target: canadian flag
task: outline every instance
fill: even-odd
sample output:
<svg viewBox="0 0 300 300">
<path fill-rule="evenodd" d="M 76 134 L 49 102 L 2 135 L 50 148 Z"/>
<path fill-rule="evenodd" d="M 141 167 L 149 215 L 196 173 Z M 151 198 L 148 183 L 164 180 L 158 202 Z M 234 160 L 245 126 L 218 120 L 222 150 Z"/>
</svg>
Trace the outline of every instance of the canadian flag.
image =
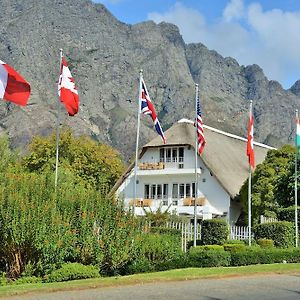
<svg viewBox="0 0 300 300">
<path fill-rule="evenodd" d="M 247 150 L 246 152 L 248 157 L 249 163 L 249 164 L 253 170 L 255 166 L 254 153 L 253 139 L 254 123 L 253 116 L 251 113 L 249 117 L 248 128 L 248 133 L 247 146 Z"/>
<path fill-rule="evenodd" d="M 30 93 L 30 86 L 28 82 L 19 74 L 11 67 L 7 64 L 0 60 L 0 98 L 14 103 L 23 106 L 27 104 Z"/>
<path fill-rule="evenodd" d="M 77 112 L 78 114 L 79 106 L 79 99 L 78 92 L 76 88 L 74 80 L 68 67 L 67 61 L 66 61 L 64 57 L 62 58 L 58 88 L 58 92 L 61 102 L 63 102 L 69 115 L 70 116 L 74 116 Z"/>
</svg>

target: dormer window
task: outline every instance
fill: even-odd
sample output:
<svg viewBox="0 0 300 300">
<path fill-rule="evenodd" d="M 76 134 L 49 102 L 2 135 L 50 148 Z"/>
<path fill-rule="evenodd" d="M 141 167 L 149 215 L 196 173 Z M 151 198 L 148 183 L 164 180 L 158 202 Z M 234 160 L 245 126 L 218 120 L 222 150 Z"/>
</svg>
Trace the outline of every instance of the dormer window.
<svg viewBox="0 0 300 300">
<path fill-rule="evenodd" d="M 160 162 L 166 162 L 164 163 L 175 162 L 184 162 L 184 147 L 171 147 L 169 148 L 161 148 L 160 151 Z"/>
</svg>

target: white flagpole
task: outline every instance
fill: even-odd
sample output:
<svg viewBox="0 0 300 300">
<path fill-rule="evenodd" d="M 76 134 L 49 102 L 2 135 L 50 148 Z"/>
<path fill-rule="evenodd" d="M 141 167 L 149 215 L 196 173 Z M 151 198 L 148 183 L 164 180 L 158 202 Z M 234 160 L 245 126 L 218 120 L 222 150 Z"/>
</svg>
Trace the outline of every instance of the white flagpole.
<svg viewBox="0 0 300 300">
<path fill-rule="evenodd" d="M 55 173 L 55 193 L 57 189 L 58 176 L 58 172 L 59 154 L 59 125 L 60 127 L 59 121 L 60 123 L 59 119 L 60 103 L 60 99 L 58 99 L 57 106 L 57 117 L 56 134 L 56 156 Z M 61 69 L 63 53 L 63 49 L 60 49 L 60 69 Z M 60 71 L 61 73 L 61 70 Z M 60 78 L 59 79 L 60 81 Z"/>
<path fill-rule="evenodd" d="M 252 175 L 250 161 L 249 163 L 249 168 L 248 185 L 248 243 L 250 247 L 251 245 L 251 220 L 252 216 L 251 211 L 251 177 Z M 249 122 L 251 117 L 252 119 L 252 100 L 250 100 L 249 118 Z M 251 138 L 254 139 L 254 137 Z"/>
<path fill-rule="evenodd" d="M 196 203 L 198 195 L 198 178 L 197 169 L 198 151 L 198 147 L 197 122 L 198 115 L 197 114 L 197 106 L 199 87 L 198 89 L 198 84 L 195 84 L 195 128 L 196 129 L 195 133 L 195 191 L 194 210 L 194 239 L 193 246 L 196 247 L 197 233 L 197 205 Z"/>
<path fill-rule="evenodd" d="M 138 119 L 137 126 L 136 145 L 135 161 L 134 176 L 134 190 L 133 209 L 133 213 L 135 213 L 135 203 L 137 195 L 137 185 L 136 187 L 137 181 L 137 174 L 138 158 L 139 140 L 140 123 L 141 105 L 141 98 L 140 94 L 142 89 L 142 82 L 143 74 L 143 70 L 140 70 L 139 88 L 138 99 Z"/>
<path fill-rule="evenodd" d="M 297 164 L 298 158 L 297 160 L 298 154 L 298 147 L 297 143 L 295 143 L 296 145 L 295 163 L 295 247 L 298 247 L 298 213 L 297 209 L 298 204 L 297 193 L 298 189 L 297 184 Z M 298 111 L 296 108 L 296 134 L 295 136 L 297 140 L 297 134 L 298 118 Z"/>
</svg>

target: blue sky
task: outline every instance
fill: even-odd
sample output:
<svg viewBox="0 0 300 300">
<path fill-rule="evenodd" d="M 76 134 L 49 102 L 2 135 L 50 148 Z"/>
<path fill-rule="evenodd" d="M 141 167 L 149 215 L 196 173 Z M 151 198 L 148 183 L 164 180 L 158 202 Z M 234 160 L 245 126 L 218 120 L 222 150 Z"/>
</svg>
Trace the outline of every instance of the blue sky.
<svg viewBox="0 0 300 300">
<path fill-rule="evenodd" d="M 105 5 L 112 14 L 121 21 L 128 24 L 133 24 L 148 20 L 152 20 L 157 23 L 164 21 L 177 24 L 186 43 L 195 42 L 201 42 L 209 48 L 218 51 L 221 55 L 234 57 L 241 64 L 246 65 L 256 63 L 264 69 L 266 76 L 270 79 L 279 81 L 285 88 L 289 88 L 296 80 L 300 79 L 300 0 L 263 0 L 257 1 L 251 0 L 125 0 L 93 0 Z"/>
</svg>

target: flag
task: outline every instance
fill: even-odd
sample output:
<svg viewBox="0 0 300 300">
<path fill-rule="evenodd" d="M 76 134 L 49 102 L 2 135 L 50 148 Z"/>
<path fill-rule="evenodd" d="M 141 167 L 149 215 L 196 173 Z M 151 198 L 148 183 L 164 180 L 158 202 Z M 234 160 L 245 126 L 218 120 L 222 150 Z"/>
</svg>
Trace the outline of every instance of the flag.
<svg viewBox="0 0 300 300">
<path fill-rule="evenodd" d="M 198 96 L 197 99 L 197 117 L 196 124 L 197 132 L 198 152 L 200 156 L 202 153 L 206 142 L 205 139 L 203 129 L 203 123 L 201 109 L 200 104 L 200 100 Z"/>
<path fill-rule="evenodd" d="M 59 81 L 58 86 L 58 92 L 61 102 L 63 102 L 69 115 L 70 116 L 74 116 L 77 112 L 78 114 L 79 106 L 79 99 L 78 92 L 76 88 L 74 80 L 68 67 L 67 61 L 66 61 L 63 56 L 61 64 Z"/>
<path fill-rule="evenodd" d="M 27 104 L 30 93 L 30 86 L 28 82 L 19 74 L 11 67 L 7 64 L 0 60 L 0 98 L 14 103 L 23 106 Z"/>
<path fill-rule="evenodd" d="M 300 121 L 298 117 L 297 116 L 296 123 L 296 145 L 298 156 L 300 153 Z"/>
<path fill-rule="evenodd" d="M 143 79 L 141 79 L 141 84 L 139 96 L 140 98 L 141 108 L 141 112 L 146 115 L 150 115 L 153 121 L 155 128 L 157 132 L 161 137 L 163 141 L 164 145 L 166 143 L 166 139 L 163 131 L 160 124 L 154 107 L 152 102 L 151 101 L 145 84 Z"/>
<path fill-rule="evenodd" d="M 251 113 L 249 117 L 248 127 L 248 131 L 247 146 L 246 154 L 247 154 L 249 162 L 249 164 L 253 170 L 255 166 L 254 155 L 253 137 L 254 125 L 253 127 L 254 123 L 253 116 Z"/>
</svg>

